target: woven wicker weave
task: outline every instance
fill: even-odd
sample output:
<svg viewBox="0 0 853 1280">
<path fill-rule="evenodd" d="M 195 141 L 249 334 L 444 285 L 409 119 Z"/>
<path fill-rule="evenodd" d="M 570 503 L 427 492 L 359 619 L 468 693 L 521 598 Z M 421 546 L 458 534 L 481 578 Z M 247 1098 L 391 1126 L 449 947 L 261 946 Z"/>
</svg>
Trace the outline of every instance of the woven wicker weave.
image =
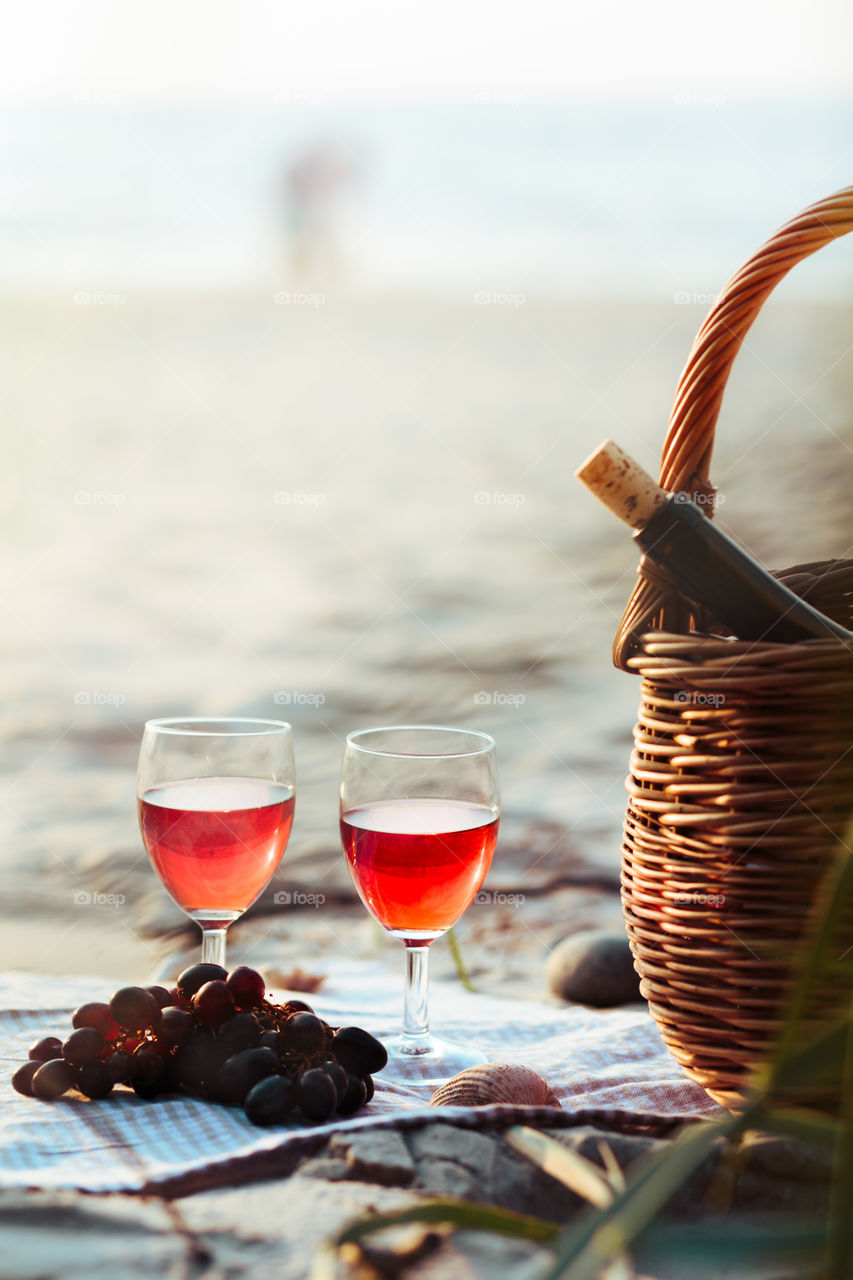
<svg viewBox="0 0 853 1280">
<path fill-rule="evenodd" d="M 630 770 L 622 872 L 623 910 L 641 987 L 665 1041 L 690 1076 L 725 1106 L 738 1106 L 747 1076 L 772 1041 L 791 974 L 791 962 L 823 872 L 834 857 L 853 808 L 853 651 L 842 642 L 816 640 L 790 645 L 736 641 L 716 635 L 715 619 L 697 613 L 646 560 L 614 643 L 614 662 L 644 676 Z M 702 326 L 679 384 L 662 458 L 660 484 L 669 490 L 713 495 L 708 468 L 725 384 L 741 342 L 769 293 L 795 263 L 853 227 L 853 187 L 807 209 L 770 239 L 730 281 Z M 796 591 L 837 621 L 853 627 L 853 559 L 796 566 L 779 575 Z"/>
</svg>

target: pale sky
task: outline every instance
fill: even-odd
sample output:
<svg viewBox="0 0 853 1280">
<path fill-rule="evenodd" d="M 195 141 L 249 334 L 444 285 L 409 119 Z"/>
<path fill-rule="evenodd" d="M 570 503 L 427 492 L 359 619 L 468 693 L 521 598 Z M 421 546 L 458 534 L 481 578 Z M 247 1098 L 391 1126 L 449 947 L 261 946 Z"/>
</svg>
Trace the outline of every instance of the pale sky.
<svg viewBox="0 0 853 1280">
<path fill-rule="evenodd" d="M 845 0 L 714 0 L 703 4 L 685 0 L 407 0 L 64 0 L 4 0 L 0 60 L 0 98 L 60 100 L 111 94 L 122 99 L 168 103 L 261 100 L 290 93 L 328 97 L 469 99 L 484 93 L 550 98 L 590 94 L 664 96 L 678 93 L 740 95 L 853 94 L 853 5 Z"/>
</svg>

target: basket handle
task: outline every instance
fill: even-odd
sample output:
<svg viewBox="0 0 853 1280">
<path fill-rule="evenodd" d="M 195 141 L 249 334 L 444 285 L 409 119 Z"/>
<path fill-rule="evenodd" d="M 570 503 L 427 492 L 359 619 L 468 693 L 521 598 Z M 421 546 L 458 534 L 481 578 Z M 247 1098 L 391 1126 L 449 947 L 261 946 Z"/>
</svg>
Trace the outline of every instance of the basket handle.
<svg viewBox="0 0 853 1280">
<path fill-rule="evenodd" d="M 769 294 L 797 263 L 835 239 L 853 231 L 853 185 L 811 205 L 779 229 L 727 283 L 698 332 L 677 387 L 661 461 L 659 483 L 665 490 L 704 494 L 708 499 L 708 513 L 712 515 L 715 490 L 708 479 L 716 425 L 731 368 L 742 342 Z M 647 630 L 663 630 L 685 634 L 691 629 L 691 622 L 702 624 L 689 604 L 676 594 L 671 583 L 643 558 L 639 568 L 639 579 L 620 623 L 613 645 L 613 664 L 628 670 L 628 659 L 639 649 L 638 637 Z"/>
</svg>

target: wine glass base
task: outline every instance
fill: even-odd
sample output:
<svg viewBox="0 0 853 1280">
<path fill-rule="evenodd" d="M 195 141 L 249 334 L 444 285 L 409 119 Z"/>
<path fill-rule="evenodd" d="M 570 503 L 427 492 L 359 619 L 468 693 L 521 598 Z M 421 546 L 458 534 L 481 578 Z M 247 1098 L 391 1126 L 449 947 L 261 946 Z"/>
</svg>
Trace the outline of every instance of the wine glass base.
<svg viewBox="0 0 853 1280">
<path fill-rule="evenodd" d="M 429 1035 L 421 1043 L 399 1036 L 385 1044 L 388 1050 L 388 1064 L 382 1073 L 382 1079 L 420 1086 L 430 1085 L 436 1088 L 463 1070 L 489 1061 L 488 1056 L 481 1051 L 466 1045 L 458 1045 Z"/>
</svg>

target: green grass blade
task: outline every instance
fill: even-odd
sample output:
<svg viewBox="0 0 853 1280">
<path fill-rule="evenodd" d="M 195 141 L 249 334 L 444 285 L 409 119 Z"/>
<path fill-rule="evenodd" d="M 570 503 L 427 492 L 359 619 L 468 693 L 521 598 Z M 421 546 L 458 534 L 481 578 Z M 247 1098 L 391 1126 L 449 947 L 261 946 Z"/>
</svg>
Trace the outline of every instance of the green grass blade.
<svg viewBox="0 0 853 1280">
<path fill-rule="evenodd" d="M 451 1198 L 429 1200 L 407 1209 L 365 1217 L 347 1225 L 332 1242 L 335 1248 L 347 1243 L 356 1243 L 380 1230 L 410 1223 L 429 1223 L 455 1226 L 462 1228 L 491 1231 L 499 1234 L 546 1244 L 553 1243 L 560 1229 L 557 1225 L 531 1216 L 504 1209 Z"/>
<path fill-rule="evenodd" d="M 610 1207 L 598 1212 L 585 1214 L 580 1222 L 564 1232 L 558 1244 L 555 1262 L 545 1273 L 541 1280 L 596 1280 L 603 1268 L 630 1249 L 636 1237 L 647 1228 L 656 1213 L 665 1205 L 686 1179 L 705 1159 L 720 1138 L 729 1138 L 751 1125 L 751 1109 L 740 1116 L 728 1116 L 719 1122 L 692 1127 L 665 1150 L 654 1154 L 637 1173 L 630 1178 L 624 1191 L 617 1196 Z"/>
<path fill-rule="evenodd" d="M 454 928 L 450 927 L 445 935 L 460 981 L 465 988 L 472 993 L 476 990 L 473 984 L 464 961 Z"/>
<path fill-rule="evenodd" d="M 837 1123 L 831 1116 L 804 1108 L 788 1107 L 776 1107 L 770 1108 L 758 1107 L 754 1117 L 755 1129 L 794 1138 L 820 1146 L 835 1148 L 837 1140 Z"/>
<path fill-rule="evenodd" d="M 771 1071 L 767 1086 L 772 1095 L 776 1090 L 786 1092 L 797 1086 L 813 1086 L 823 1083 L 840 1081 L 847 1041 L 849 1019 L 845 1018 L 820 1028 L 811 1028 L 808 1043 L 795 1052 L 789 1052 L 784 1058 L 777 1060 Z"/>
<path fill-rule="evenodd" d="M 853 1019 L 848 1019 L 841 1088 L 841 1116 L 838 1124 L 830 1202 L 828 1252 L 827 1257 L 830 1280 L 848 1280 L 853 1266 L 853 1225 L 851 1221 L 851 1205 L 853 1201 Z"/>
<path fill-rule="evenodd" d="M 562 1183 L 581 1198 L 600 1208 L 606 1207 L 612 1202 L 616 1189 L 609 1178 L 601 1168 L 556 1140 L 527 1127 L 513 1126 L 506 1131 L 505 1136 L 510 1145 L 526 1156 L 544 1171 Z"/>
<path fill-rule="evenodd" d="M 784 1058 L 794 1045 L 810 999 L 818 979 L 830 961 L 830 953 L 843 912 L 850 899 L 853 888 L 853 856 L 850 851 L 853 840 L 853 822 L 851 822 L 839 844 L 837 860 L 829 869 L 816 895 L 805 936 L 806 946 L 799 948 L 799 962 L 785 1020 L 778 1038 L 774 1060 Z"/>
</svg>

